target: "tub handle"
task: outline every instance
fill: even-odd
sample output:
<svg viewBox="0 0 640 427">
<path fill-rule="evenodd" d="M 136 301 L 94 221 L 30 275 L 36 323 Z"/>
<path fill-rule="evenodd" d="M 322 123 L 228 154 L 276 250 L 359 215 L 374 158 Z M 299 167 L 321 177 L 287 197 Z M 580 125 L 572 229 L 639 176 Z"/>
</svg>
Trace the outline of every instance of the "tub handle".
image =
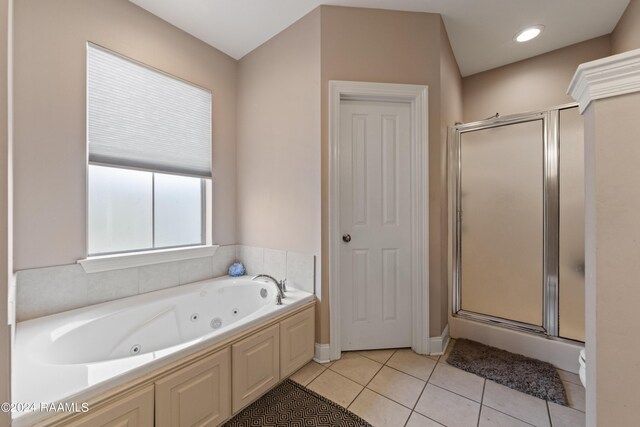
<svg viewBox="0 0 640 427">
<path fill-rule="evenodd" d="M 279 294 L 276 294 L 276 305 L 282 305 L 282 299 Z"/>
</svg>

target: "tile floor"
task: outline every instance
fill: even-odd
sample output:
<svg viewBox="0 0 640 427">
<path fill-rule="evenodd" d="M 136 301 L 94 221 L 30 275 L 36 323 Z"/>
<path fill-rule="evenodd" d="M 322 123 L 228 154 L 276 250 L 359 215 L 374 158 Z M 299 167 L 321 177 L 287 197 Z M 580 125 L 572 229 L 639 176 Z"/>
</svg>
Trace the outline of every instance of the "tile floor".
<svg viewBox="0 0 640 427">
<path fill-rule="evenodd" d="M 577 375 L 563 371 L 559 371 L 569 398 L 571 408 L 558 405 L 521 393 L 475 375 L 450 366 L 445 361 L 448 354 L 441 356 L 420 356 L 407 349 L 345 352 L 340 360 L 325 364 L 311 362 L 292 375 L 291 379 L 345 407 L 377 427 L 396 427 L 447 426 L 451 427 L 482 426 L 526 426 L 581 427 L 585 425 L 584 403 L 585 393 Z"/>
</svg>

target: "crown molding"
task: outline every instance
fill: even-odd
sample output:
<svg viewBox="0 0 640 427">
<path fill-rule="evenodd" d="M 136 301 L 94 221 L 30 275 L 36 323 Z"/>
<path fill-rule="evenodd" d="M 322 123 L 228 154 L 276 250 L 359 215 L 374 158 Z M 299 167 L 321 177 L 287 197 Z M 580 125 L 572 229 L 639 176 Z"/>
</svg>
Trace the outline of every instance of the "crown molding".
<svg viewBox="0 0 640 427">
<path fill-rule="evenodd" d="M 640 92 L 640 49 L 630 51 L 596 60 L 579 65 L 575 74 L 569 86 L 567 93 L 578 102 L 580 113 L 583 113 L 592 101 L 636 92 Z"/>
</svg>

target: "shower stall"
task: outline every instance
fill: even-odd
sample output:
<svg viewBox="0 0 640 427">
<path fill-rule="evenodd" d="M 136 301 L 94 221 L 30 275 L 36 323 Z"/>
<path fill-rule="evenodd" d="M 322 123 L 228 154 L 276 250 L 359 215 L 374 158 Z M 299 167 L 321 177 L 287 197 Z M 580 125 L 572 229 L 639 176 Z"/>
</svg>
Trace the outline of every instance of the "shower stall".
<svg viewBox="0 0 640 427">
<path fill-rule="evenodd" d="M 538 334 L 584 342 L 584 153 L 583 120 L 575 105 L 571 104 L 544 111 L 493 118 L 479 122 L 458 125 L 451 130 L 451 139 L 454 225 L 453 230 L 453 312 L 455 316 Z"/>
</svg>

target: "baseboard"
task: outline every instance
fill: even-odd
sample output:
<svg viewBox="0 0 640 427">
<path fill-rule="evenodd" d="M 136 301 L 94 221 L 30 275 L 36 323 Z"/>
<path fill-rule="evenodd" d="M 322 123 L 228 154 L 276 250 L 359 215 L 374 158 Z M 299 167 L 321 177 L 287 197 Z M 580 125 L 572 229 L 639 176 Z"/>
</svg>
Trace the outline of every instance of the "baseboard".
<svg viewBox="0 0 640 427">
<path fill-rule="evenodd" d="M 444 354 L 448 345 L 450 340 L 449 333 L 449 325 L 446 325 L 441 335 L 436 337 L 429 337 L 429 355 L 440 355 Z"/>
<path fill-rule="evenodd" d="M 330 344 L 323 344 L 315 343 L 315 354 L 313 360 L 319 363 L 326 363 L 331 361 L 330 354 Z"/>
<path fill-rule="evenodd" d="M 585 346 L 570 341 L 549 339 L 545 337 L 517 331 L 460 318 L 453 317 L 448 320 L 451 327 L 451 337 L 456 338 L 465 338 L 512 352 L 548 362 L 561 369 L 578 374 L 579 366 L 578 358 L 580 350 Z"/>
</svg>

